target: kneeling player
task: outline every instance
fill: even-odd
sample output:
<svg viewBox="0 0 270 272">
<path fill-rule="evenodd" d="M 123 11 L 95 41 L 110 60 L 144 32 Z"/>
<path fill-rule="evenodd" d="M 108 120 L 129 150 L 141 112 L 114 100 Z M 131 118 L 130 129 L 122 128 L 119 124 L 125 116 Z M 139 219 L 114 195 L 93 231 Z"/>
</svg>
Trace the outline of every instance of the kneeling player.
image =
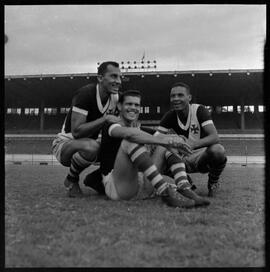
<svg viewBox="0 0 270 272">
<path fill-rule="evenodd" d="M 120 122 L 106 125 L 102 131 L 102 137 L 100 153 L 100 167 L 106 194 L 111 200 L 129 200 L 136 196 L 139 190 L 138 172 L 142 172 L 145 178 L 145 183 L 150 181 L 155 190 L 157 195 L 163 196 L 163 199 L 170 205 L 180 207 L 191 207 L 195 206 L 208 205 L 208 201 L 198 196 L 194 193 L 188 196 L 189 199 L 185 198 L 176 191 L 177 187 L 169 184 L 159 172 L 157 168 L 153 163 L 149 153 L 144 145 L 147 144 L 161 145 L 167 149 L 174 148 L 186 154 L 191 153 L 187 145 L 175 137 L 169 137 L 162 135 L 158 137 L 153 136 L 139 129 L 137 124 L 140 108 L 141 97 L 139 91 L 125 91 L 119 99 L 118 108 L 120 112 Z M 184 183 L 189 183 L 182 172 L 184 172 L 184 165 L 173 152 L 169 151 L 165 154 L 167 154 L 168 161 L 171 165 L 175 174 L 175 180 L 180 187 L 184 190 Z"/>
</svg>

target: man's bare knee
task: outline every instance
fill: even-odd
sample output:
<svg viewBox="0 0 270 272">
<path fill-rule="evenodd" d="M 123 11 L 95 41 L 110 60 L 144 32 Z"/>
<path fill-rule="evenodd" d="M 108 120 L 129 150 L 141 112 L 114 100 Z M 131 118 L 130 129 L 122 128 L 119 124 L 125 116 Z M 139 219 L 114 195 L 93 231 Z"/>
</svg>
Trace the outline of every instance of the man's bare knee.
<svg viewBox="0 0 270 272">
<path fill-rule="evenodd" d="M 215 144 L 207 148 L 207 153 L 210 158 L 215 161 L 224 161 L 225 157 L 225 148 L 220 144 Z"/>
<path fill-rule="evenodd" d="M 85 159 L 90 160 L 94 160 L 96 157 L 99 151 L 100 145 L 97 141 L 90 139 L 88 140 L 87 140 L 82 143 L 82 147 L 79 151 L 79 152 Z"/>
<path fill-rule="evenodd" d="M 85 159 L 90 160 L 94 160 L 99 150 L 100 144 L 94 140 L 92 139 L 81 139 L 77 140 L 73 140 L 65 144 L 62 149 L 61 156 L 61 161 L 63 165 L 68 166 L 70 165 L 70 162 L 72 157 L 76 152 L 80 152 Z"/>
</svg>

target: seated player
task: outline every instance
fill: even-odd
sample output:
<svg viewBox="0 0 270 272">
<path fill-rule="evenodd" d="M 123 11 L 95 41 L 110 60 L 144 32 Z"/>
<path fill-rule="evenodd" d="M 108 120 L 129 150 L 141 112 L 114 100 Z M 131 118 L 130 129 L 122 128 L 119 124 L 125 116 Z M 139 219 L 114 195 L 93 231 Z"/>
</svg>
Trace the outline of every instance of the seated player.
<svg viewBox="0 0 270 272">
<path fill-rule="evenodd" d="M 192 192 L 186 198 L 176 192 L 177 187 L 184 192 L 187 182 L 185 171 L 185 165 L 181 161 L 177 155 L 170 151 L 171 147 L 185 154 L 191 153 L 184 142 L 178 137 L 170 137 L 162 135 L 156 137 L 141 130 L 138 126 L 138 119 L 140 108 L 141 97 L 139 92 L 131 90 L 123 93 L 119 98 L 118 109 L 120 113 L 120 122 L 112 124 L 105 125 L 102 131 L 102 136 L 100 154 L 100 168 L 102 175 L 102 181 L 105 187 L 106 195 L 113 200 L 129 200 L 135 197 L 139 190 L 139 184 L 143 183 L 138 173 L 142 172 L 145 178 L 145 183 L 150 181 L 155 190 L 157 195 L 162 196 L 165 201 L 170 205 L 180 207 L 188 207 L 208 205 L 210 202 L 200 197 L 190 190 Z M 162 145 L 166 150 L 166 158 L 174 174 L 176 186 L 170 185 L 159 172 L 157 168 L 153 163 L 151 158 L 144 144 Z"/>
<path fill-rule="evenodd" d="M 164 134 L 173 132 L 182 137 L 192 150 L 192 154 L 186 156 L 182 156 L 188 173 L 193 173 L 197 172 L 204 173 L 208 173 L 208 196 L 213 197 L 218 190 L 220 185 L 220 176 L 226 165 L 227 160 L 224 147 L 219 142 L 219 138 L 216 129 L 209 112 L 203 105 L 190 103 L 192 98 L 189 86 L 180 82 L 173 85 L 170 94 L 170 101 L 173 108 L 165 114 L 162 119 L 155 135 Z M 159 170 L 164 169 L 165 163 L 165 149 L 159 146 L 156 149 L 153 155 L 153 159 Z"/>
<path fill-rule="evenodd" d="M 100 144 L 100 140 L 98 136 L 102 127 L 108 122 L 119 122 L 119 117 L 114 116 L 118 99 L 118 92 L 121 85 L 121 75 L 118 63 L 109 61 L 101 64 L 98 69 L 97 84 L 89 84 L 80 88 L 75 94 L 72 100 L 71 108 L 66 117 L 61 131 L 53 142 L 52 147 L 53 153 L 59 162 L 64 166 L 69 167 L 69 172 L 64 182 L 69 197 L 81 196 L 82 194 L 79 184 L 79 176 L 81 172 L 92 164 L 96 159 L 98 155 Z M 99 188 L 98 183 L 93 179 L 91 186 Z"/>
</svg>

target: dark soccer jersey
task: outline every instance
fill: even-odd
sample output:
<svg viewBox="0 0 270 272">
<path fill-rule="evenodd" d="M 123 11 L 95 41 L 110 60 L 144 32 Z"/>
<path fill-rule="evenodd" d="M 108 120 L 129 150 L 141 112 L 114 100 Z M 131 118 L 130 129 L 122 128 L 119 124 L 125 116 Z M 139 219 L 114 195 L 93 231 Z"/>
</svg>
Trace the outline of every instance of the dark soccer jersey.
<svg viewBox="0 0 270 272">
<path fill-rule="evenodd" d="M 97 95 L 97 85 L 93 84 L 89 84 L 84 86 L 77 90 L 72 100 L 71 106 L 66 118 L 63 128 L 62 133 L 71 133 L 71 116 L 72 110 L 84 114 L 86 117 L 86 122 L 90 122 L 95 120 L 101 117 L 106 113 L 114 114 L 116 109 L 116 102 L 118 99 L 118 95 L 110 96 L 110 97 L 107 103 L 103 106 L 101 103 L 99 95 Z M 99 132 L 97 132 L 90 138 L 97 139 Z"/>
<path fill-rule="evenodd" d="M 163 127 L 167 129 L 171 129 L 175 131 L 178 135 L 184 135 L 187 139 L 189 136 L 190 126 L 185 123 L 189 120 L 183 120 L 183 117 L 179 116 L 179 118 L 184 125 L 188 125 L 186 129 L 183 129 L 179 126 L 177 118 L 177 114 L 175 110 L 170 110 L 163 116 L 160 122 L 160 127 Z M 199 105 L 199 106 L 197 110 L 197 117 L 201 130 L 201 137 L 202 139 L 205 135 L 202 129 L 202 124 L 207 121 L 212 119 L 209 112 L 203 105 Z"/>
<path fill-rule="evenodd" d="M 115 160 L 120 146 L 123 139 L 121 138 L 111 137 L 109 134 L 109 130 L 111 126 L 116 124 L 114 124 L 108 123 L 110 124 L 105 124 L 102 130 L 102 134 L 100 152 L 100 167 L 101 173 L 104 175 L 108 175 L 106 174 L 110 173 L 114 166 Z M 152 134 L 156 131 L 155 130 L 145 127 L 141 127 L 140 129 L 147 133 Z"/>
</svg>

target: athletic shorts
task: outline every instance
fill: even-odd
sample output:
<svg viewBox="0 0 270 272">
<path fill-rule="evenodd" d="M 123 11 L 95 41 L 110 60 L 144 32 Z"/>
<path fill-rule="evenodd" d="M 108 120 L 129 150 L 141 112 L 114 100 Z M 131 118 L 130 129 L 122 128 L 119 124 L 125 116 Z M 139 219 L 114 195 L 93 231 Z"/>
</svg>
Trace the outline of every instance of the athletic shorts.
<svg viewBox="0 0 270 272">
<path fill-rule="evenodd" d="M 70 132 L 70 134 L 60 135 L 59 133 L 57 136 L 53 141 L 52 146 L 52 152 L 54 156 L 55 156 L 59 163 L 60 162 L 62 165 L 61 156 L 62 148 L 64 144 L 73 140 L 73 137 Z"/>
<path fill-rule="evenodd" d="M 144 179 L 143 175 L 140 171 L 138 174 L 138 181 L 139 187 L 136 195 L 129 200 L 140 200 L 153 198 L 155 196 L 155 192 L 153 187 L 150 182 L 146 179 Z M 112 175 L 113 169 L 110 173 L 103 177 L 102 181 L 104 185 L 106 195 L 112 200 L 121 200 L 121 198 L 118 194 L 115 184 L 113 174 Z"/>
<path fill-rule="evenodd" d="M 64 165 L 62 159 L 61 161 L 61 156 L 63 145 L 68 142 L 69 142 L 74 139 L 71 133 L 64 134 L 60 133 L 59 133 L 55 139 L 53 140 L 52 147 L 52 152 L 54 156 L 55 156 L 58 161 L 59 162 Z M 101 143 L 101 135 L 100 133 L 98 137 L 96 140 L 97 142 Z M 97 160 L 96 158 L 92 163 L 96 162 Z"/>
<path fill-rule="evenodd" d="M 200 172 L 198 168 L 198 163 L 201 157 L 206 150 L 208 148 L 204 147 L 197 150 L 194 150 L 192 154 L 187 156 L 184 156 L 183 159 L 184 162 L 186 167 L 186 172 L 189 173 L 193 173 Z"/>
</svg>

